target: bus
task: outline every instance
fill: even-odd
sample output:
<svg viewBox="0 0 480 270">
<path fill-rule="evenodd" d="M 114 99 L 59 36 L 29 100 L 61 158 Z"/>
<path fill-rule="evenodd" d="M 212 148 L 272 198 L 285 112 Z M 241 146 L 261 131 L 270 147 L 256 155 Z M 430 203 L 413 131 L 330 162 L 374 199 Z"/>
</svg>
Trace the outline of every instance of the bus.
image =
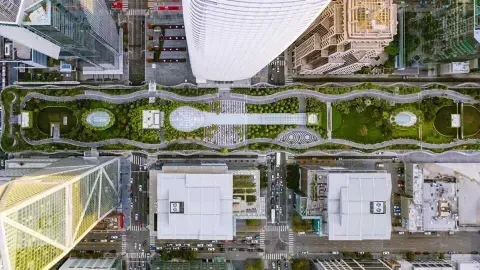
<svg viewBox="0 0 480 270">
<path fill-rule="evenodd" d="M 271 223 L 274 224 L 275 224 L 275 213 L 276 215 L 275 211 L 276 212 L 274 208 L 272 208 L 271 211 Z"/>
<path fill-rule="evenodd" d="M 279 153 L 278 151 L 276 154 L 276 160 L 275 158 L 276 162 L 276 166 L 277 168 L 280 167 L 281 155 L 280 151 Z"/>
</svg>

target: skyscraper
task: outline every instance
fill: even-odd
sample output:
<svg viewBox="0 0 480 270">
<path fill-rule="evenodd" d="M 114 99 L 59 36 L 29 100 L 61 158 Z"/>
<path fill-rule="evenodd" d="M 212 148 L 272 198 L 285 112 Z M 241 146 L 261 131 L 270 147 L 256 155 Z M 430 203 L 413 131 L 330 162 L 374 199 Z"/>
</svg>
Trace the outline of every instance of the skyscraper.
<svg viewBox="0 0 480 270">
<path fill-rule="evenodd" d="M 98 158 L 72 158 L 60 160 L 43 169 L 11 181 L 0 186 L 0 264 L 6 270 L 20 270 L 49 269 L 63 257 L 102 219 L 112 211 L 119 201 L 119 180 L 120 157 L 100 157 Z"/>
<path fill-rule="evenodd" d="M 4 8 L 0 8 L 0 24 L 9 25 L 7 29 L 0 29 L 0 34 L 30 47 L 36 44 L 24 44 L 29 40 L 22 37 L 27 34 L 24 29 L 12 28 L 16 25 L 24 27 L 45 40 L 61 48 L 60 56 L 79 58 L 93 66 L 101 68 L 113 68 L 118 65 L 117 60 L 120 53 L 119 45 L 120 41 L 116 23 L 109 13 L 105 1 L 89 0 L 43 0 L 39 1 L 27 0 L 0 0 L 8 2 Z"/>
<path fill-rule="evenodd" d="M 224 0 L 207 1 L 203 0 L 183 0 L 184 18 L 188 47 L 193 73 L 198 82 L 215 81 L 236 81 L 250 78 L 286 49 L 313 21 L 328 4 L 330 0 L 286 0 L 282 1 L 264 0 L 248 0 L 244 1 Z"/>
</svg>

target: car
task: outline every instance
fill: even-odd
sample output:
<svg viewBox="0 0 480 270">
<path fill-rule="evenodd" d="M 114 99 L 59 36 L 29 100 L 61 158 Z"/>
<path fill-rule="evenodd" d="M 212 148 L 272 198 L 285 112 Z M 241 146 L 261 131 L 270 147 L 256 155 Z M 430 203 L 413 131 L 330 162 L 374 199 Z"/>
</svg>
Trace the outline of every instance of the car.
<svg viewBox="0 0 480 270">
<path fill-rule="evenodd" d="M 138 189 L 141 193 L 142 191 L 142 185 L 139 185 L 138 188 L 140 189 Z"/>
<path fill-rule="evenodd" d="M 256 244 L 260 243 L 259 242 L 258 240 L 252 240 L 251 243 Z"/>
<path fill-rule="evenodd" d="M 216 240 L 212 240 L 211 243 L 217 243 L 217 241 Z"/>
<path fill-rule="evenodd" d="M 306 251 L 302 251 L 301 254 L 308 254 L 310 252 Z"/>
<path fill-rule="evenodd" d="M 181 247 L 183 245 L 180 243 L 175 244 L 176 247 Z"/>
<path fill-rule="evenodd" d="M 209 243 L 210 244 L 206 244 L 207 247 L 213 247 L 213 245 Z"/>
<path fill-rule="evenodd" d="M 424 232 L 424 235 L 431 235 L 433 233 L 429 232 Z"/>
<path fill-rule="evenodd" d="M 404 235 L 406 233 L 403 231 L 398 232 L 399 235 Z"/>
<path fill-rule="evenodd" d="M 288 262 L 285 262 L 284 265 L 285 268 L 288 268 Z"/>
<path fill-rule="evenodd" d="M 453 235 L 454 233 L 454 231 L 449 231 L 449 235 Z"/>
<path fill-rule="evenodd" d="M 192 246 L 188 243 L 184 244 L 185 247 L 189 247 Z"/>
<path fill-rule="evenodd" d="M 118 235 L 113 235 L 109 238 L 114 239 L 118 239 L 119 238 Z"/>
<path fill-rule="evenodd" d="M 246 239 L 248 240 L 252 240 L 254 238 L 250 236 L 247 236 Z"/>
<path fill-rule="evenodd" d="M 87 239 L 85 238 L 80 241 L 82 242 L 87 242 Z"/>
<path fill-rule="evenodd" d="M 471 254 L 479 254 L 479 252 L 477 251 L 471 251 Z"/>
<path fill-rule="evenodd" d="M 138 216 L 139 217 L 137 213 L 135 215 L 135 220 L 138 220 Z"/>
<path fill-rule="evenodd" d="M 112 239 L 110 240 L 108 241 L 110 242 L 116 242 L 116 240 Z"/>
<path fill-rule="evenodd" d="M 273 260 L 272 262 L 272 268 L 275 269 L 276 269 L 276 264 Z"/>
<path fill-rule="evenodd" d="M 248 248 L 248 252 L 254 252 L 256 250 L 253 248 Z"/>
<path fill-rule="evenodd" d="M 216 246 L 221 248 L 225 246 L 222 244 L 216 244 L 218 245 Z"/>
<path fill-rule="evenodd" d="M 134 183 L 133 182 L 133 178 L 130 178 L 130 184 Z"/>
<path fill-rule="evenodd" d="M 241 240 L 241 243 L 245 244 L 246 243 L 249 241 L 245 240 Z"/>
<path fill-rule="evenodd" d="M 180 247 L 174 247 L 173 250 L 180 250 Z"/>
<path fill-rule="evenodd" d="M 448 251 L 447 254 L 455 254 L 457 252 L 453 251 Z"/>
<path fill-rule="evenodd" d="M 264 252 L 264 249 L 258 248 L 257 247 L 257 252 Z"/>
<path fill-rule="evenodd" d="M 197 244 L 197 247 L 203 247 L 205 245 L 201 244 Z"/>
<path fill-rule="evenodd" d="M 332 254 L 334 255 L 338 255 L 339 253 L 339 251 L 333 251 Z"/>
<path fill-rule="evenodd" d="M 255 239 L 259 239 L 260 237 L 260 235 L 255 235 Z"/>
<path fill-rule="evenodd" d="M 215 251 L 215 248 L 211 247 L 207 249 L 209 250 L 207 251 Z"/>
<path fill-rule="evenodd" d="M 137 249 L 137 243 L 134 243 L 134 249 Z"/>
<path fill-rule="evenodd" d="M 390 254 L 389 251 L 385 251 L 381 253 L 384 255 L 386 255 Z"/>
<path fill-rule="evenodd" d="M 191 250 L 194 251 L 198 251 L 198 248 L 194 247 L 192 247 Z"/>
<path fill-rule="evenodd" d="M 238 249 L 234 248 L 229 248 L 229 251 L 236 251 Z"/>
</svg>

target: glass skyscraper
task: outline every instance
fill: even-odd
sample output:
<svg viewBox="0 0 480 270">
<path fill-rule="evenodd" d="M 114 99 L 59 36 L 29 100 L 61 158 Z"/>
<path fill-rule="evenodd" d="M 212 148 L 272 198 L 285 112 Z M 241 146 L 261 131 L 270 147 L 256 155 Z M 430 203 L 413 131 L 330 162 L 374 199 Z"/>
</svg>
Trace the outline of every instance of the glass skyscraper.
<svg viewBox="0 0 480 270">
<path fill-rule="evenodd" d="M 22 270 L 49 269 L 63 257 L 102 219 L 112 211 L 119 203 L 120 157 L 100 157 L 98 158 L 70 158 L 60 160 L 43 169 L 31 174 L 18 178 L 0 186 L 0 250 L 1 264 L 5 270 Z"/>
<path fill-rule="evenodd" d="M 227 0 L 215 0 L 211 1 L 199 0 L 183 0 L 183 9 L 188 48 L 193 73 L 198 82 L 213 81 L 232 81 L 248 79 L 253 76 L 281 53 L 297 39 L 323 10 L 329 4 L 330 0 L 285 0 L 281 1 L 263 0 L 247 0 L 243 1 Z"/>
</svg>

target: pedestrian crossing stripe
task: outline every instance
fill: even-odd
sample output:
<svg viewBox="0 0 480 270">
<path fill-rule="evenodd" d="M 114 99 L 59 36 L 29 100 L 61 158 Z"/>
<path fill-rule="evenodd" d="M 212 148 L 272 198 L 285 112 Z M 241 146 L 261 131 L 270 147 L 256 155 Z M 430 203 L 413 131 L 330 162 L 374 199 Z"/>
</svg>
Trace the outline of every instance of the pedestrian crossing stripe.
<svg viewBox="0 0 480 270">
<path fill-rule="evenodd" d="M 288 254 L 286 253 L 269 253 L 264 255 L 264 259 L 269 260 L 279 260 L 283 258 L 281 257 L 285 258 L 288 258 Z"/>
<path fill-rule="evenodd" d="M 264 231 L 287 231 L 289 230 L 288 226 L 284 225 L 285 226 L 266 226 L 264 229 Z"/>
<path fill-rule="evenodd" d="M 288 241 L 289 252 L 292 253 L 294 253 L 294 248 L 295 236 L 293 232 L 289 232 Z"/>
<path fill-rule="evenodd" d="M 147 229 L 139 226 L 137 225 L 131 225 L 129 229 L 129 231 L 147 231 Z"/>
<path fill-rule="evenodd" d="M 147 254 L 145 253 L 127 253 L 127 257 L 131 259 L 145 259 L 147 258 Z"/>
</svg>

